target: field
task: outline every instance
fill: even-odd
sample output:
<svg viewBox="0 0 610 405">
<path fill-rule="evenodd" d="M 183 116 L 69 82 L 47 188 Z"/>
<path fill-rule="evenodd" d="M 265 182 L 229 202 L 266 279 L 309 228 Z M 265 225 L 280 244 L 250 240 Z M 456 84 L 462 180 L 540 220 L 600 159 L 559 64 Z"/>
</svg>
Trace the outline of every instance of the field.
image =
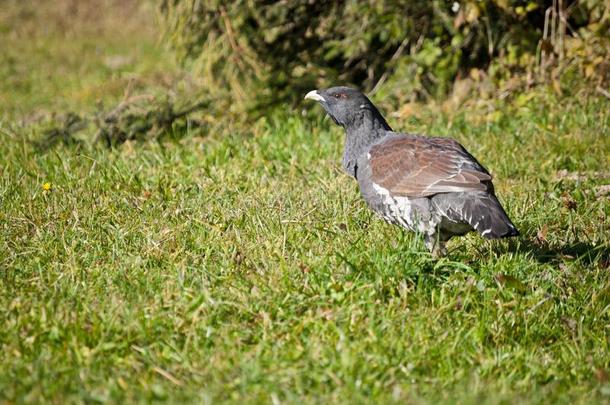
<svg viewBox="0 0 610 405">
<path fill-rule="evenodd" d="M 399 114 L 386 114 L 395 129 L 456 137 L 494 174 L 498 195 L 523 235 L 511 241 L 489 242 L 475 235 L 450 242 L 448 258 L 433 260 L 417 237 L 387 224 L 371 214 L 360 199 L 355 182 L 340 171 L 343 134 L 316 106 L 275 110 L 248 128 L 173 137 L 162 142 L 130 142 L 115 149 L 58 147 L 43 153 L 30 143 L 40 136 L 44 119 L 65 109 L 90 113 L 98 101 L 114 104 L 126 93 L 160 92 L 186 77 L 157 39 L 153 11 L 102 0 L 94 18 L 77 7 L 41 7 L 9 1 L 0 17 L 0 56 L 0 403 L 45 402 L 168 402 L 447 403 L 609 403 L 610 395 L 610 100 L 600 95 L 559 96 L 551 90 L 537 90 L 503 101 L 449 108 L 447 103 L 410 106 Z M 67 16 L 76 16 L 81 23 L 67 24 Z"/>
</svg>

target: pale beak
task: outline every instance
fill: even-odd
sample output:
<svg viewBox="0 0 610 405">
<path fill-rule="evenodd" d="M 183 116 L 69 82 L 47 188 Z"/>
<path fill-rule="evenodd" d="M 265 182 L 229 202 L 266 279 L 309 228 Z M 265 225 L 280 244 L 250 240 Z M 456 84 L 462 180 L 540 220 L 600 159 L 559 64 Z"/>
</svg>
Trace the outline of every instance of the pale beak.
<svg viewBox="0 0 610 405">
<path fill-rule="evenodd" d="M 325 100 L 318 92 L 317 90 L 312 90 L 305 95 L 304 99 L 309 99 L 321 102 L 324 102 Z"/>
</svg>

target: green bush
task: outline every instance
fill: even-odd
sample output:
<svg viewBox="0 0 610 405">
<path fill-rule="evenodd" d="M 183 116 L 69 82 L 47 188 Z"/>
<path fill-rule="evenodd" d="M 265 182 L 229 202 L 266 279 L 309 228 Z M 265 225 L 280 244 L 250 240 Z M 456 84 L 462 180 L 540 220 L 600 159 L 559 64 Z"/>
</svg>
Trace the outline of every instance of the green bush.
<svg viewBox="0 0 610 405">
<path fill-rule="evenodd" d="M 229 3 L 213 0 L 162 0 L 160 9 L 167 27 L 166 34 L 182 59 L 201 73 L 212 90 L 226 92 L 234 102 L 246 102 L 249 107 L 263 108 L 272 103 L 298 100 L 307 89 L 334 84 L 353 84 L 368 91 L 385 86 L 387 94 L 400 98 L 407 94 L 411 97 L 436 97 L 448 94 L 456 78 L 465 77 L 473 68 L 490 72 L 495 80 L 504 80 L 513 75 L 557 65 L 558 61 L 574 55 L 566 55 L 566 50 L 574 49 L 583 54 L 582 48 L 569 42 L 574 38 L 586 46 L 585 36 L 595 37 L 595 51 L 585 50 L 601 65 L 598 54 L 600 49 L 607 55 L 609 15 L 603 0 L 567 1 L 479 0 L 445 1 L 411 0 L 388 1 L 380 0 L 335 2 L 326 0 L 294 1 L 237 0 Z M 606 82 L 608 73 L 602 69 L 601 76 Z"/>
</svg>

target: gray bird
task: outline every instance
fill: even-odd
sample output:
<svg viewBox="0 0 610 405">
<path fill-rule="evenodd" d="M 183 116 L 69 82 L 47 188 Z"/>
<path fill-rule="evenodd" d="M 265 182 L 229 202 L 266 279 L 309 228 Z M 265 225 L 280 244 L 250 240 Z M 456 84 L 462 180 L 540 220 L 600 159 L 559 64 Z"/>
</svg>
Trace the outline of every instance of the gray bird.
<svg viewBox="0 0 610 405">
<path fill-rule="evenodd" d="M 362 197 L 371 209 L 387 221 L 424 235 L 426 247 L 437 257 L 446 254 L 445 243 L 454 236 L 460 236 L 475 230 L 488 240 L 519 235 L 518 231 L 509 218 L 495 195 L 491 175 L 460 143 L 450 138 L 432 137 L 394 132 L 377 109 L 362 92 L 348 87 L 334 87 L 310 92 L 304 97 L 319 102 L 334 122 L 345 129 L 346 139 L 343 157 L 343 169 L 358 181 Z"/>
</svg>

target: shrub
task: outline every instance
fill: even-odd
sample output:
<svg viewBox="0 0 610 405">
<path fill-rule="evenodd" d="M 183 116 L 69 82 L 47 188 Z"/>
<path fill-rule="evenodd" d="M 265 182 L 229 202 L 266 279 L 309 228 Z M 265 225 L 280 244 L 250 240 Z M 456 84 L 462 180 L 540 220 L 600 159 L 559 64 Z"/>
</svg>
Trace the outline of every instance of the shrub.
<svg viewBox="0 0 610 405">
<path fill-rule="evenodd" d="M 447 94 L 456 78 L 465 77 L 474 68 L 490 73 L 499 82 L 517 74 L 546 70 L 550 66 L 558 66 L 558 61 L 579 57 L 578 65 L 598 81 L 607 82 L 608 31 L 610 16 L 602 0 L 565 1 L 481 0 L 444 1 L 412 0 L 385 1 L 381 0 L 335 2 L 326 0 L 294 1 L 237 0 L 229 3 L 213 0 L 162 0 L 160 9 L 165 21 L 167 36 L 181 58 L 201 73 L 210 87 L 252 108 L 260 109 L 274 103 L 299 99 L 307 89 L 339 83 L 352 84 L 369 91 L 385 86 L 388 94 L 401 99 L 406 93 L 416 97 L 441 96 Z"/>
</svg>

